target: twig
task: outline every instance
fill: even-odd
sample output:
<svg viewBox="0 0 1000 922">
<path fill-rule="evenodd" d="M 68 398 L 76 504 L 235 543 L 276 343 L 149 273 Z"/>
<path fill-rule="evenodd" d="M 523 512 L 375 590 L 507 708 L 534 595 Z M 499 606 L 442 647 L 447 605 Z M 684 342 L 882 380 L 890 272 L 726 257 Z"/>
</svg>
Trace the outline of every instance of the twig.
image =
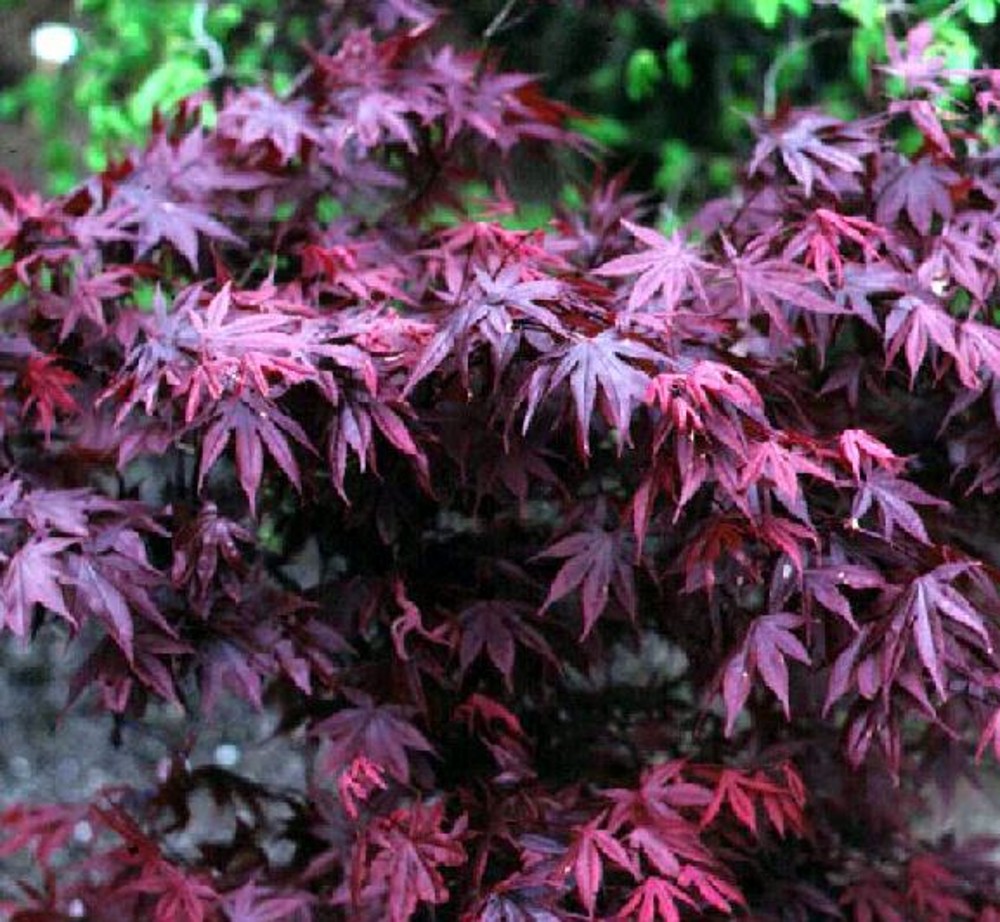
<svg viewBox="0 0 1000 922">
<path fill-rule="evenodd" d="M 765 74 L 763 85 L 763 100 L 762 105 L 765 117 L 771 118 L 775 115 L 777 106 L 777 80 L 781 70 L 795 54 L 828 39 L 849 35 L 852 30 L 844 29 L 827 29 L 805 38 L 794 41 L 787 46 L 777 55 Z"/>
<path fill-rule="evenodd" d="M 482 34 L 484 43 L 489 44 L 498 32 L 502 30 L 517 3 L 517 0 L 508 0 L 494 17 Z"/>
<path fill-rule="evenodd" d="M 208 0 L 199 0 L 192 6 L 190 25 L 191 33 L 196 46 L 207 54 L 209 61 L 209 79 L 213 81 L 224 75 L 226 68 L 226 63 L 224 51 L 220 43 L 207 32 L 205 23 L 209 5 Z"/>
</svg>

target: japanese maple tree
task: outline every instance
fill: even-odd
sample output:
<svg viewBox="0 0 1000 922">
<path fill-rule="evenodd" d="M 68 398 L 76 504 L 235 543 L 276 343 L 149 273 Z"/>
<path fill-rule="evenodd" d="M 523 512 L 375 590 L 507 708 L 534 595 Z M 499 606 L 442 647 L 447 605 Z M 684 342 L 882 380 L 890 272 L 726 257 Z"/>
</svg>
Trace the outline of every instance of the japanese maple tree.
<svg viewBox="0 0 1000 922">
<path fill-rule="evenodd" d="M 953 783 L 955 767 L 1000 755 L 1000 526 L 1000 156 L 995 148 L 1000 72 L 947 72 L 924 25 L 893 42 L 883 74 L 903 79 L 913 97 L 854 123 L 791 107 L 752 123 L 757 143 L 738 189 L 666 235 L 620 177 L 580 184 L 579 203 L 536 231 L 517 227 L 516 171 L 558 168 L 562 151 L 596 154 L 568 128 L 569 111 L 487 52 L 448 45 L 444 14 L 423 2 L 372 0 L 318 25 L 307 68 L 284 96 L 263 87 L 228 90 L 209 119 L 200 97 L 155 122 L 148 144 L 60 199 L 0 186 L 3 348 L 0 352 L 0 626 L 27 642 L 47 623 L 83 653 L 70 695 L 139 722 L 152 701 L 169 701 L 201 725 L 226 695 L 279 711 L 278 731 L 310 752 L 310 781 L 299 791 L 177 758 L 144 788 L 111 787 L 92 803 L 17 804 L 0 814 L 0 861 L 27 855 L 29 870 L 0 878 L 3 911 L 14 921 L 274 922 L 284 919 L 497 922 L 714 919 L 986 922 L 1000 918 L 1000 886 L 983 843 L 920 840 L 910 822 L 932 783 Z M 204 788 L 239 817 L 232 839 L 174 847 Z M 470 194 L 470 179 L 497 190 L 489 202 Z"/>
</svg>

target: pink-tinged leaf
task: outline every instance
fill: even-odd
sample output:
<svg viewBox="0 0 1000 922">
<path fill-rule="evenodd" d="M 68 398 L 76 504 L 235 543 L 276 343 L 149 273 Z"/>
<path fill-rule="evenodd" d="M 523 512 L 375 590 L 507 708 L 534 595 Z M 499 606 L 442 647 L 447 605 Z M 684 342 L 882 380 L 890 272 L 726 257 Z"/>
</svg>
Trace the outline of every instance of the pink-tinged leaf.
<svg viewBox="0 0 1000 922">
<path fill-rule="evenodd" d="M 580 590 L 583 619 L 583 638 L 588 634 L 607 605 L 611 592 L 622 607 L 632 616 L 636 610 L 636 593 L 634 579 L 634 555 L 632 535 L 623 531 L 611 531 L 596 528 L 573 534 L 558 541 L 538 556 L 542 558 L 564 558 L 565 562 L 554 578 L 539 612 L 543 613 L 554 603 L 575 590 Z"/>
<path fill-rule="evenodd" d="M 238 889 L 225 894 L 222 899 L 222 904 L 227 915 L 228 922 L 305 922 L 310 916 L 310 910 L 313 900 L 309 894 L 302 892 L 282 892 L 259 886 L 251 879 Z"/>
<path fill-rule="evenodd" d="M 920 297 L 906 296 L 898 300 L 886 320 L 885 331 L 887 368 L 903 347 L 910 370 L 911 389 L 931 343 L 958 363 L 961 369 L 965 361 L 956 339 L 957 324 L 942 306 Z"/>
<path fill-rule="evenodd" d="M 930 52 L 935 38 L 933 24 L 928 21 L 922 21 L 910 28 L 906 35 L 904 49 L 891 30 L 886 34 L 886 48 L 889 60 L 889 64 L 879 65 L 878 69 L 902 79 L 907 91 L 922 90 L 931 94 L 932 98 L 936 97 L 943 91 L 943 84 L 948 75 L 946 58 L 939 56 L 931 56 Z"/>
<path fill-rule="evenodd" d="M 917 853 L 910 858 L 906 867 L 906 899 L 911 910 L 918 918 L 941 919 L 970 918 L 975 914 L 969 902 L 963 895 L 966 882 L 958 877 L 939 856 L 929 853 Z"/>
<path fill-rule="evenodd" d="M 893 628 L 898 633 L 911 632 L 921 661 L 933 681 L 935 689 L 942 700 L 947 699 L 946 670 L 947 664 L 945 630 L 946 622 L 951 622 L 969 632 L 984 652 L 992 652 L 992 645 L 982 616 L 963 595 L 954 588 L 953 582 L 974 567 L 970 562 L 942 565 L 913 580 L 899 597 L 893 608 Z"/>
<path fill-rule="evenodd" d="M 30 850 L 35 861 L 43 868 L 48 868 L 54 855 L 71 841 L 75 829 L 87 814 L 90 808 L 85 804 L 29 804 L 19 803 L 6 808 L 0 814 L 0 858 L 7 858 L 23 850 Z"/>
<path fill-rule="evenodd" d="M 79 554 L 71 557 L 67 565 L 67 573 L 77 595 L 75 609 L 96 616 L 105 624 L 115 642 L 127 659 L 132 660 L 134 627 L 131 612 L 127 601 L 120 588 L 108 579 L 91 558 Z"/>
<path fill-rule="evenodd" d="M 948 509 L 948 503 L 932 496 L 910 482 L 897 477 L 885 470 L 875 469 L 868 474 L 857 490 L 852 506 L 851 514 L 853 523 L 859 523 L 873 506 L 876 510 L 882 536 L 886 541 L 892 541 L 894 532 L 897 526 L 913 538 L 924 544 L 931 544 L 923 521 L 915 506 L 921 505 Z"/>
<path fill-rule="evenodd" d="M 751 444 L 739 481 L 739 486 L 743 491 L 764 481 L 770 481 L 776 494 L 789 509 L 794 509 L 799 505 L 801 494 L 798 477 L 804 475 L 828 482 L 836 480 L 832 473 L 804 453 L 785 447 L 774 441 L 768 440 Z"/>
<path fill-rule="evenodd" d="M 501 727 L 504 733 L 513 737 L 524 738 L 524 731 L 518 718 L 500 703 L 489 697 L 478 693 L 472 693 L 456 710 L 454 716 L 456 720 L 464 720 L 470 732 L 477 723 L 487 727 L 494 725 Z"/>
<path fill-rule="evenodd" d="M 854 922 L 910 922 L 906 909 L 903 895 L 887 881 L 882 880 L 874 874 L 868 874 L 864 879 L 849 883 L 840 898 L 841 905 L 848 907 Z"/>
<path fill-rule="evenodd" d="M 731 279 L 733 312 L 738 319 L 746 321 L 762 312 L 770 321 L 774 330 L 785 336 L 791 335 L 790 318 L 801 312 L 824 315 L 844 313 L 844 308 L 814 288 L 820 284 L 817 276 L 806 268 L 782 258 L 769 256 L 769 241 L 760 237 L 739 253 L 728 241 L 724 240 L 727 257 L 724 277 Z"/>
<path fill-rule="evenodd" d="M 814 529 L 786 517 L 764 514 L 756 524 L 759 537 L 769 545 L 787 556 L 798 573 L 802 574 L 805 563 L 804 559 L 809 545 L 818 548 L 819 538 Z"/>
<path fill-rule="evenodd" d="M 40 604 L 74 624 L 65 602 L 63 586 L 70 582 L 63 563 L 59 556 L 65 549 L 77 543 L 74 539 L 35 538 L 23 545 L 6 564 L 2 585 L 3 612 L 0 616 L 0 625 L 5 626 L 19 637 L 24 637 L 30 625 L 34 604 Z"/>
<path fill-rule="evenodd" d="M 695 901 L 681 888 L 665 878 L 653 876 L 645 879 L 632 893 L 617 915 L 616 919 L 640 922 L 681 922 L 680 906 L 697 907 Z"/>
<path fill-rule="evenodd" d="M 572 872 L 580 899 L 589 916 L 593 917 L 598 893 L 602 886 L 604 864 L 607 859 L 634 877 L 638 877 L 638 871 L 628 853 L 610 832 L 600 827 L 604 816 L 599 816 L 575 831 L 573 842 L 566 856 L 565 864 Z"/>
<path fill-rule="evenodd" d="M 786 718 L 790 718 L 790 707 L 788 695 L 788 672 L 786 656 L 806 665 L 811 661 L 806 649 L 792 631 L 806 621 L 802 616 L 788 613 L 762 615 L 755 619 L 740 648 L 729 660 L 723 672 L 722 688 L 726 711 L 726 734 L 731 735 L 735 722 L 749 695 L 754 674 L 758 674 L 782 705 Z"/>
<path fill-rule="evenodd" d="M 467 861 L 461 841 L 466 825 L 464 816 L 455 822 L 450 830 L 443 829 L 444 805 L 440 800 L 432 804 L 414 803 L 374 822 L 369 836 L 377 852 L 367 871 L 367 885 L 364 892 L 373 896 L 385 894 L 388 922 L 409 922 L 421 903 L 443 904 L 450 896 L 440 869 L 460 867 Z"/>
<path fill-rule="evenodd" d="M 39 426 L 48 444 L 55 424 L 57 410 L 60 414 L 75 414 L 79 408 L 69 389 L 81 382 L 76 375 L 55 365 L 56 357 L 49 355 L 33 355 L 28 357 L 21 379 L 21 385 L 26 392 L 22 408 L 22 416 L 26 416 L 34 409 Z"/>
<path fill-rule="evenodd" d="M 597 268 L 595 274 L 614 277 L 640 274 L 633 286 L 628 303 L 629 311 L 645 307 L 655 295 L 660 294 L 663 299 L 663 312 L 672 315 L 691 292 L 705 305 L 708 301 L 703 282 L 714 267 L 698 256 L 698 248 L 687 243 L 677 231 L 669 239 L 653 230 L 644 228 L 625 219 L 621 223 L 641 242 L 649 248 L 643 252 L 617 257 Z"/>
<path fill-rule="evenodd" d="M 847 429 L 842 432 L 838 439 L 841 454 L 849 466 L 856 480 L 860 480 L 862 468 L 869 473 L 872 463 L 893 473 L 899 473 L 905 462 L 882 442 L 864 430 L 856 429 Z"/>
<path fill-rule="evenodd" d="M 314 451 L 306 434 L 298 422 L 267 401 L 246 393 L 242 398 L 232 398 L 223 402 L 212 411 L 212 419 L 203 438 L 198 482 L 202 483 L 229 443 L 231 436 L 235 435 L 235 449 L 238 479 L 253 512 L 263 473 L 264 453 L 265 449 L 296 488 L 301 488 L 299 467 L 291 447 L 289 438 L 310 452 Z"/>
<path fill-rule="evenodd" d="M 350 820 L 358 820 L 359 814 L 358 802 L 364 802 L 377 789 L 385 790 L 388 786 L 384 776 L 385 772 L 382 766 L 361 755 L 353 759 L 351 763 L 337 781 L 337 789 L 341 803 Z"/>
<path fill-rule="evenodd" d="M 718 771 L 715 794 L 702 817 L 700 825 L 702 829 L 709 827 L 720 814 L 723 806 L 727 806 L 737 821 L 756 837 L 760 835 L 758 821 L 758 809 L 762 808 L 765 816 L 781 837 L 790 829 L 798 835 L 805 835 L 805 792 L 800 776 L 790 764 L 784 762 L 777 771 L 708 768 L 712 772 Z"/>
<path fill-rule="evenodd" d="M 818 208 L 807 218 L 802 229 L 787 244 L 784 251 L 785 257 L 791 259 L 803 256 L 805 262 L 827 286 L 840 288 L 844 284 L 845 273 L 844 240 L 860 249 L 866 262 L 878 259 L 878 245 L 887 242 L 888 234 L 877 225 L 860 217 L 846 215 L 824 208 Z"/>
<path fill-rule="evenodd" d="M 896 169 L 887 169 L 881 175 L 877 190 L 878 198 L 876 217 L 880 225 L 890 227 L 904 211 L 916 229 L 925 237 L 930 234 L 933 217 L 938 216 L 945 220 L 950 219 L 954 210 L 950 192 L 951 186 L 958 182 L 959 176 L 949 167 L 939 164 L 929 157 L 924 157 L 913 163 L 900 157 Z"/>
<path fill-rule="evenodd" d="M 980 738 L 976 750 L 976 761 L 980 762 L 987 748 L 992 747 L 995 757 L 1000 761 L 1000 709 L 996 709 L 980 734 Z"/>
<path fill-rule="evenodd" d="M 656 827 L 640 826 L 630 832 L 627 839 L 629 846 L 634 853 L 644 855 L 647 862 L 659 873 L 667 876 L 674 877 L 679 873 L 681 866 L 680 861 L 675 851 L 671 849 L 668 842 L 658 831 Z"/>
<path fill-rule="evenodd" d="M 848 692 L 858 669 L 859 658 L 870 632 L 869 626 L 862 626 L 854 636 L 850 642 L 837 656 L 831 669 L 823 709 L 824 716 L 828 715 L 834 704 Z"/>
<path fill-rule="evenodd" d="M 282 100 L 261 88 L 251 87 L 229 95 L 218 116 L 217 130 L 220 136 L 232 142 L 242 156 L 265 159 L 272 151 L 283 166 L 298 157 L 307 144 L 321 144 L 321 136 L 318 126 L 313 124 L 308 103 L 304 100 Z"/>
<path fill-rule="evenodd" d="M 515 407 L 526 403 L 522 432 L 527 432 L 535 413 L 544 400 L 567 383 L 575 416 L 577 441 L 581 454 L 587 458 L 590 453 L 590 429 L 595 406 L 599 409 L 607 424 L 618 433 L 619 444 L 627 441 L 633 408 L 645 398 L 650 380 L 649 375 L 635 366 L 634 362 L 658 363 L 663 358 L 660 353 L 638 341 L 626 339 L 614 330 L 605 330 L 592 337 L 577 336 L 569 343 L 557 346 L 537 362 L 515 399 Z"/>
<path fill-rule="evenodd" d="M 811 196 L 814 183 L 835 195 L 839 195 L 844 177 L 863 173 L 862 157 L 877 150 L 875 141 L 864 132 L 862 126 L 854 126 L 826 115 L 806 110 L 782 112 L 772 120 L 753 119 L 751 123 L 758 138 L 748 171 L 751 176 L 761 171 L 764 164 L 777 154 L 780 163 L 802 187 L 806 197 Z"/>
<path fill-rule="evenodd" d="M 688 864 L 684 867 L 677 880 L 678 885 L 690 891 L 695 890 L 700 897 L 714 909 L 725 914 L 732 914 L 734 905 L 745 905 L 745 899 L 737 887 L 717 874 L 695 865 Z"/>
</svg>

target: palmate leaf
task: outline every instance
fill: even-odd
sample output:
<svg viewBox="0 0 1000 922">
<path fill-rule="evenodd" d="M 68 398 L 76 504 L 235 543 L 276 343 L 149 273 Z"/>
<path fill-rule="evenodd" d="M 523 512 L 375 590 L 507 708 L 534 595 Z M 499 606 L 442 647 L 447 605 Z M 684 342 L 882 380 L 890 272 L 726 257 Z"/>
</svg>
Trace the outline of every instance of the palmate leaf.
<svg viewBox="0 0 1000 922">
<path fill-rule="evenodd" d="M 202 443 L 199 470 L 199 484 L 203 484 L 208 473 L 218 460 L 232 439 L 235 443 L 236 464 L 239 482 L 247 498 L 252 513 L 255 513 L 257 494 L 262 480 L 265 449 L 296 488 L 300 488 L 300 470 L 290 442 L 294 442 L 311 453 L 316 454 L 305 432 L 297 421 L 277 408 L 273 403 L 250 391 L 245 391 L 241 396 L 229 396 L 210 408 Z"/>
<path fill-rule="evenodd" d="M 558 390 L 564 383 L 568 385 L 576 424 L 575 429 L 578 447 L 584 458 L 590 455 L 590 429 L 595 406 L 599 409 L 607 424 L 616 431 L 620 445 L 628 438 L 632 409 L 644 400 L 650 381 L 650 375 L 633 363 L 659 363 L 663 358 L 660 353 L 641 342 L 625 338 L 613 330 L 606 330 L 592 337 L 577 334 L 567 343 L 558 345 L 537 361 L 515 398 L 514 409 L 525 403 L 525 414 L 521 431 L 526 433 L 537 410 L 544 400 Z"/>
<path fill-rule="evenodd" d="M 620 917 L 634 919 L 638 922 L 681 922 L 681 907 L 697 908 L 697 904 L 691 896 L 670 880 L 659 876 L 651 876 L 642 881 L 632 893 L 620 912 Z"/>
<path fill-rule="evenodd" d="M 941 565 L 913 580 L 900 594 L 893 607 L 892 624 L 896 635 L 911 635 L 921 662 L 930 676 L 936 691 L 942 700 L 947 699 L 946 670 L 949 657 L 945 629 L 948 622 L 968 632 L 982 651 L 990 653 L 993 648 L 983 616 L 952 584 L 960 577 L 970 572 L 974 567 L 973 563 L 963 562 Z"/>
<path fill-rule="evenodd" d="M 197 265 L 200 235 L 238 245 L 241 241 L 227 226 L 212 216 L 202 204 L 181 201 L 158 181 L 154 183 L 149 177 L 149 173 L 145 170 L 119 186 L 108 208 L 124 207 L 127 217 L 121 222 L 125 228 L 135 228 L 137 239 L 136 259 L 140 259 L 161 242 L 169 242 L 193 267 Z"/>
<path fill-rule="evenodd" d="M 103 623 L 125 658 L 131 662 L 133 658 L 134 615 L 140 615 L 169 634 L 175 633 L 164 619 L 153 599 L 152 590 L 161 584 L 161 577 L 145 558 L 144 544 L 140 543 L 123 554 L 122 548 L 91 546 L 69 556 L 66 562 L 66 571 L 73 588 L 70 611 L 75 621 L 81 624 L 90 617 L 96 617 Z"/>
<path fill-rule="evenodd" d="M 557 658 L 541 634 L 527 622 L 533 613 L 531 606 L 510 600 L 494 599 L 475 602 L 463 610 L 459 616 L 460 641 L 458 646 L 460 671 L 463 676 L 478 657 L 485 655 L 502 676 L 509 691 L 513 691 L 513 671 L 518 646 L 531 649 L 553 665 L 558 666 Z"/>
<path fill-rule="evenodd" d="M 761 236 L 739 253 L 728 240 L 724 240 L 726 259 L 719 278 L 732 288 L 732 308 L 739 320 L 747 320 L 762 311 L 772 322 L 776 330 L 786 336 L 791 334 L 790 315 L 801 311 L 821 315 L 835 315 L 844 313 L 844 308 L 831 298 L 817 291 L 820 281 L 817 275 L 805 267 L 784 258 L 770 255 L 770 241 Z"/>
<path fill-rule="evenodd" d="M 499 375 L 517 352 L 526 325 L 544 329 L 561 338 L 568 334 L 555 312 L 537 302 L 555 300 L 563 288 L 557 280 L 549 278 L 523 278 L 521 268 L 515 264 L 501 270 L 493 277 L 481 267 L 474 268 L 474 284 L 466 285 L 462 279 L 451 280 L 460 287 L 445 294 L 452 303 L 410 374 L 403 395 L 409 394 L 418 383 L 448 361 L 456 363 L 462 385 L 469 389 L 470 359 L 477 346 L 486 345 L 492 355 L 495 378 Z"/>
<path fill-rule="evenodd" d="M 870 472 L 859 486 L 852 504 L 850 527 L 856 527 L 872 507 L 876 509 L 881 535 L 887 541 L 892 541 L 897 526 L 911 537 L 924 544 L 931 543 L 923 520 L 915 507 L 919 505 L 948 509 L 948 503 L 927 493 L 912 483 L 882 469 L 875 469 Z"/>
<path fill-rule="evenodd" d="M 884 226 L 889 226 L 898 221 L 903 211 L 916 229 L 925 236 L 930 233 L 932 221 L 936 215 L 947 221 L 955 213 L 949 189 L 959 181 L 959 177 L 950 167 L 937 163 L 928 156 L 913 162 L 899 156 L 895 169 L 880 173 L 876 219 Z"/>
<path fill-rule="evenodd" d="M 596 274 L 613 277 L 640 274 L 633 286 L 628 303 L 629 310 L 643 308 L 657 292 L 662 296 L 664 313 L 672 314 L 689 293 L 694 293 L 704 305 L 708 300 L 702 280 L 712 271 L 713 265 L 699 257 L 697 248 L 685 242 L 678 232 L 667 238 L 653 230 L 644 228 L 623 218 L 622 223 L 637 239 L 649 248 L 644 252 L 617 257 L 595 269 Z"/>
<path fill-rule="evenodd" d="M 64 596 L 64 586 L 71 581 L 61 555 L 69 547 L 78 543 L 75 539 L 57 538 L 36 538 L 23 545 L 6 563 L 0 593 L 2 593 L 2 617 L 0 624 L 22 638 L 30 626 L 34 605 L 38 604 L 72 622 Z"/>
<path fill-rule="evenodd" d="M 373 826 L 369 837 L 378 851 L 367 870 L 368 883 L 366 889 L 370 894 L 385 894 L 388 912 L 386 918 L 391 922 L 410 922 L 420 903 L 439 904 L 445 902 L 450 895 L 440 869 L 459 867 L 466 862 L 466 853 L 461 841 L 466 825 L 465 816 L 456 821 L 448 831 L 444 829 L 444 802 L 437 801 L 430 804 L 417 803 L 381 819 Z"/>
<path fill-rule="evenodd" d="M 779 161 L 802 187 L 805 195 L 811 197 L 814 184 L 835 195 L 839 195 L 843 177 L 861 174 L 864 170 L 862 157 L 877 150 L 877 144 L 865 124 L 851 125 L 829 116 L 807 110 L 780 113 L 774 120 L 750 120 L 758 138 L 748 170 L 751 176 L 760 171 L 765 162 L 777 154 Z"/>
<path fill-rule="evenodd" d="M 907 295 L 897 301 L 885 322 L 886 364 L 891 364 L 900 350 L 904 349 L 910 372 L 911 388 L 931 344 L 957 362 L 963 377 L 969 376 L 964 367 L 964 357 L 956 339 L 957 326 L 955 320 L 929 294 L 925 295 Z"/>
<path fill-rule="evenodd" d="M 623 530 L 609 531 L 599 528 L 592 528 L 561 539 L 540 554 L 538 558 L 559 558 L 565 561 L 553 580 L 540 610 L 542 614 L 557 601 L 577 589 L 580 593 L 583 618 L 583 631 L 581 637 L 586 637 L 607 605 L 611 592 L 622 607 L 632 616 L 636 610 L 636 592 L 634 580 L 634 540 L 631 533 Z"/>
<path fill-rule="evenodd" d="M 604 816 L 600 815 L 583 826 L 578 828 L 565 859 L 565 866 L 571 869 L 580 899 L 589 916 L 593 917 L 597 895 L 602 883 L 604 863 L 608 860 L 636 878 L 640 875 L 628 852 L 612 834 L 602 827 Z"/>
<path fill-rule="evenodd" d="M 786 719 L 790 717 L 787 657 L 804 664 L 810 664 L 810 657 L 802 643 L 792 631 L 804 624 L 805 619 L 799 615 L 782 612 L 760 616 L 755 619 L 742 644 L 726 665 L 723 673 L 722 689 L 726 712 L 726 732 L 729 736 L 733 731 L 736 720 L 750 693 L 754 677 L 758 675 L 781 703 Z"/>
<path fill-rule="evenodd" d="M 377 471 L 377 434 L 381 435 L 390 446 L 410 460 L 421 476 L 426 478 L 427 460 L 411 429 L 413 412 L 403 401 L 386 397 L 376 398 L 360 388 L 341 391 L 327 431 L 326 454 L 336 490 L 344 500 L 350 500 L 344 485 L 351 456 L 356 459 L 359 470 L 363 473 L 367 470 Z"/>
<path fill-rule="evenodd" d="M 214 888 L 199 877 L 187 872 L 161 858 L 151 862 L 142 863 L 139 877 L 119 888 L 119 893 L 133 893 L 148 894 L 156 900 L 152 918 L 153 922 L 205 922 L 218 897 Z"/>
<path fill-rule="evenodd" d="M 414 727 L 407 718 L 412 710 L 399 705 L 377 705 L 371 697 L 359 691 L 345 691 L 345 696 L 356 706 L 343 709 L 313 726 L 312 732 L 323 740 L 326 747 L 323 762 L 328 773 L 337 774 L 346 768 L 357 756 L 363 756 L 386 769 L 391 776 L 403 783 L 408 783 L 410 774 L 407 750 L 432 753 L 434 749 L 423 734 Z"/>
<path fill-rule="evenodd" d="M 250 880 L 239 888 L 224 895 L 222 901 L 229 922 L 304 922 L 310 915 L 309 908 L 313 902 L 310 896 L 303 892 L 282 893 L 272 891 L 268 888 L 258 886 L 254 881 Z"/>
<path fill-rule="evenodd" d="M 318 127 L 313 123 L 309 107 L 305 100 L 280 100 L 271 93 L 261 88 L 248 88 L 229 95 L 219 113 L 217 128 L 219 135 L 230 142 L 242 156 L 267 161 L 273 158 L 281 167 L 301 155 L 306 144 L 320 145 L 322 138 Z"/>
</svg>

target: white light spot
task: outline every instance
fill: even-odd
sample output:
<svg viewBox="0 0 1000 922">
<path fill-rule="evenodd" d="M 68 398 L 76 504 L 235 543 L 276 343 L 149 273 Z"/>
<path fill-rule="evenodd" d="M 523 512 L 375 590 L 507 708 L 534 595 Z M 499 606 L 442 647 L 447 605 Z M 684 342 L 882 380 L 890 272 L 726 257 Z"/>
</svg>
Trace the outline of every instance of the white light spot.
<svg viewBox="0 0 1000 922">
<path fill-rule="evenodd" d="M 240 749 L 236 745 L 229 743 L 222 743 L 215 747 L 213 758 L 216 765 L 221 767 L 228 768 L 234 767 L 240 761 L 241 755 Z"/>
<path fill-rule="evenodd" d="M 792 566 L 786 562 L 782 568 L 781 574 L 783 579 L 788 580 L 792 576 L 793 570 Z"/>
<path fill-rule="evenodd" d="M 86 908 L 82 900 L 78 898 L 74 898 L 68 905 L 67 910 L 68 915 L 73 918 L 83 918 L 86 914 Z"/>
<path fill-rule="evenodd" d="M 92 825 L 87 820 L 81 820 L 74 825 L 73 830 L 73 839 L 80 844 L 88 844 L 94 837 Z"/>
<path fill-rule="evenodd" d="M 40 61 L 58 66 L 64 64 L 74 56 L 78 49 L 78 39 L 75 30 L 65 23 L 45 22 L 36 27 L 32 32 L 30 38 L 31 53 Z"/>
</svg>

